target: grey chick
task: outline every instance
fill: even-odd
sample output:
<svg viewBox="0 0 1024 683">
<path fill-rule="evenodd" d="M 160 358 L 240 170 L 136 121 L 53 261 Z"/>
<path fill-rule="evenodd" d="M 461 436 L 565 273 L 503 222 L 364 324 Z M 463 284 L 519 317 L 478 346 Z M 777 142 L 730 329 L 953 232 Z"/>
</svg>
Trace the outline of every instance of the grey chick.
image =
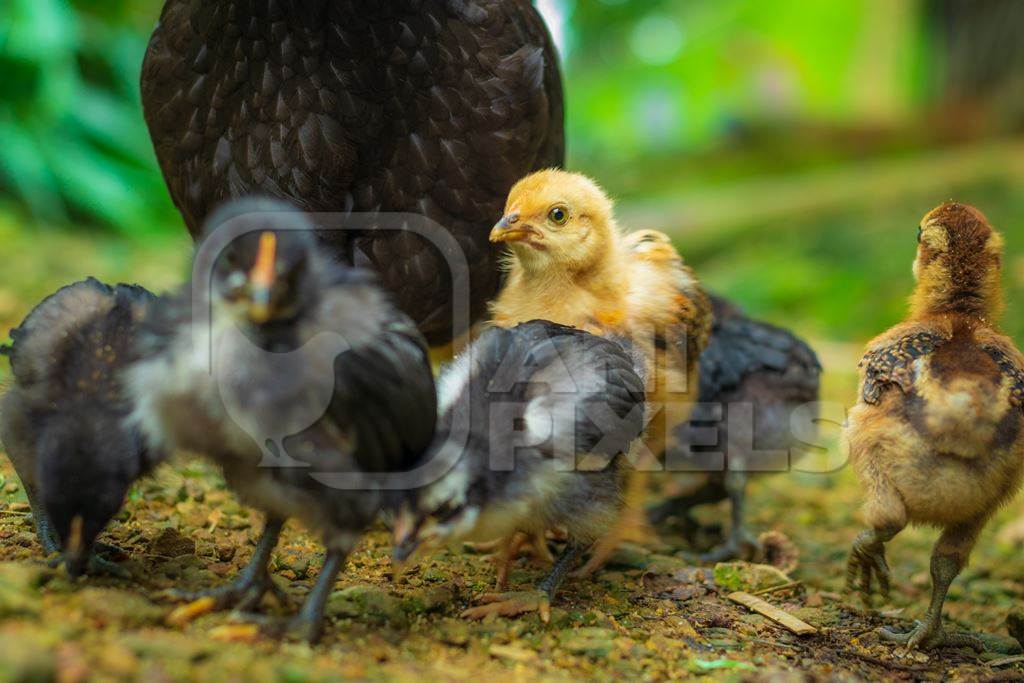
<svg viewBox="0 0 1024 683">
<path fill-rule="evenodd" d="M 221 466 L 227 483 L 242 500 L 266 513 L 266 526 L 249 565 L 231 583 L 209 592 L 220 608 L 254 609 L 268 590 L 276 590 L 266 567 L 285 520 L 295 517 L 321 535 L 328 553 L 318 579 L 298 615 L 282 626 L 292 634 L 313 642 L 322 635 L 324 606 L 348 554 L 392 496 L 381 482 L 384 475 L 407 470 L 431 443 L 436 416 L 436 397 L 424 339 L 409 318 L 397 310 L 370 273 L 332 263 L 317 252 L 312 227 L 303 215 L 279 201 L 240 199 L 222 208 L 211 218 L 205 239 L 215 239 L 215 227 L 228 224 L 245 230 L 213 259 L 212 286 L 202 311 L 193 316 L 191 288 L 187 287 L 164 306 L 141 338 L 148 358 L 131 369 L 129 385 L 138 405 L 133 419 L 156 444 L 199 452 Z"/>
<path fill-rule="evenodd" d="M 62 552 L 67 572 L 76 577 L 85 572 L 125 575 L 124 569 L 95 555 L 96 538 L 120 509 L 130 486 L 161 459 L 159 451 L 147 448 L 138 432 L 122 424 L 130 409 L 119 374 L 134 358 L 134 339 L 141 324 L 153 306 L 155 297 L 140 286 L 120 284 L 112 287 L 90 278 L 65 286 L 39 303 L 11 334 L 13 345 L 0 347 L 0 353 L 9 356 L 14 380 L 0 407 L 0 435 L 32 507 L 39 541 L 47 554 Z"/>
<path fill-rule="evenodd" d="M 618 461 L 642 435 L 644 427 L 643 359 L 613 340 L 545 321 L 530 321 L 509 329 L 489 328 L 443 373 L 439 382 L 439 422 L 434 444 L 425 457 L 451 466 L 438 480 L 411 492 L 396 520 L 394 557 L 399 572 L 416 552 L 436 544 L 509 538 L 518 532 L 532 536 L 557 527 L 566 529 L 568 541 L 551 571 L 534 590 L 483 595 L 482 605 L 465 611 L 463 617 L 482 618 L 490 614 L 509 615 L 537 611 L 546 622 L 550 614 L 550 600 L 581 554 L 617 520 L 622 506 L 622 475 Z"/>
<path fill-rule="evenodd" d="M 778 469 L 769 459 L 779 460 L 781 453 L 807 446 L 791 428 L 791 417 L 795 410 L 818 401 L 821 367 L 811 347 L 787 330 L 749 317 L 725 299 L 710 294 L 714 318 L 711 335 L 706 348 L 700 356 L 699 400 L 688 421 L 677 428 L 674 434 L 675 449 L 666 454 L 667 470 L 699 470 L 708 453 L 725 453 L 725 469 L 709 473 L 701 486 L 691 493 L 667 500 L 650 511 L 652 521 L 659 522 L 673 516 L 680 517 L 692 531 L 695 524 L 689 519 L 692 507 L 728 499 L 731 504 L 731 526 L 728 536 L 722 544 L 694 558 L 704 562 L 717 562 L 737 558 L 752 560 L 762 553 L 761 545 L 747 530 L 745 519 L 745 497 L 749 472 Z M 706 435 L 709 428 L 716 432 L 712 439 Z"/>
</svg>

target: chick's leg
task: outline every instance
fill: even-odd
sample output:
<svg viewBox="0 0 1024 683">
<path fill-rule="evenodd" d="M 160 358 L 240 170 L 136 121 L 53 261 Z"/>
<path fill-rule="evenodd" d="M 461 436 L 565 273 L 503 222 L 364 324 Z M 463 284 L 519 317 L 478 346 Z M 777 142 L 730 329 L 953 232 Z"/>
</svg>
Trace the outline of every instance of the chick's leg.
<svg viewBox="0 0 1024 683">
<path fill-rule="evenodd" d="M 508 577 L 511 565 L 514 561 L 520 547 L 524 541 L 524 537 L 523 533 L 517 531 L 505 540 L 503 545 L 495 557 L 495 561 L 497 566 L 496 577 L 496 587 L 500 590 L 506 588 L 508 581 Z"/>
<path fill-rule="evenodd" d="M 326 605 L 332 592 L 339 573 L 343 567 L 351 546 L 328 551 L 324 564 L 315 583 L 298 614 L 283 623 L 282 627 L 274 630 L 282 631 L 286 634 L 310 643 L 317 643 L 323 635 Z"/>
<path fill-rule="evenodd" d="M 490 615 L 511 616 L 529 612 L 538 612 L 542 621 L 547 624 L 550 620 L 550 604 L 556 592 L 581 554 L 584 547 L 571 540 L 557 559 L 549 574 L 539 583 L 536 590 L 499 593 L 490 593 L 482 595 L 479 600 L 482 604 L 464 611 L 461 617 L 469 619 L 482 619 Z"/>
<path fill-rule="evenodd" d="M 885 556 L 885 544 L 906 527 L 908 520 L 906 508 L 898 492 L 880 475 L 874 475 L 867 481 L 866 490 L 865 517 L 871 528 L 858 536 L 853 543 L 847 566 L 847 591 L 852 592 L 857 586 L 865 603 L 870 605 L 873 583 L 876 579 L 884 598 L 889 596 L 891 575 Z"/>
<path fill-rule="evenodd" d="M 923 619 L 909 633 L 897 633 L 883 628 L 879 633 L 880 638 L 887 642 L 903 645 L 906 651 L 917 649 L 928 650 L 943 647 L 971 647 L 981 652 L 986 648 L 980 639 L 970 635 L 948 633 L 942 626 L 942 610 L 950 585 L 965 565 L 983 524 L 955 527 L 945 530 L 939 539 L 932 554 L 930 570 L 932 581 L 932 593 L 929 607 Z"/>
<path fill-rule="evenodd" d="M 641 541 L 654 536 L 642 502 L 647 490 L 650 472 L 639 469 L 629 473 L 621 514 L 612 529 L 595 544 L 587 561 L 580 569 L 573 573 L 574 577 L 585 578 L 602 569 L 623 541 Z"/>
<path fill-rule="evenodd" d="M 634 459 L 634 469 L 628 472 L 623 497 L 623 505 L 619 518 L 611 530 L 592 547 L 590 558 L 573 576 L 583 578 L 591 576 L 605 565 L 622 542 L 629 540 L 641 542 L 656 539 L 657 535 L 650 523 L 644 504 L 652 471 L 661 471 L 661 464 L 656 454 L 664 454 L 666 450 L 666 440 L 669 432 L 667 423 L 669 416 L 663 408 L 649 423 L 642 447 L 629 455 Z"/>
<path fill-rule="evenodd" d="M 695 555 L 687 553 L 683 556 L 704 563 L 715 563 L 735 559 L 752 560 L 760 553 L 760 543 L 747 530 L 745 524 L 745 500 L 747 477 L 744 471 L 729 470 L 725 476 L 725 489 L 730 500 L 731 510 L 731 527 L 729 536 L 725 542 L 706 553 Z"/>
<path fill-rule="evenodd" d="M 33 519 L 38 540 L 44 552 L 48 556 L 61 551 L 60 544 L 52 524 L 44 508 L 39 502 L 35 487 L 25 483 L 24 487 L 32 513 Z"/>
<path fill-rule="evenodd" d="M 717 503 L 729 496 L 724 484 L 724 480 L 719 478 L 708 478 L 710 479 L 694 491 L 668 499 L 648 509 L 648 516 L 651 523 L 658 524 L 673 516 L 681 519 L 687 537 L 694 536 L 702 527 L 692 518 L 691 511 L 693 507 Z"/>
<path fill-rule="evenodd" d="M 276 546 L 284 523 L 283 519 L 267 517 L 263 532 L 256 545 L 251 560 L 230 583 L 208 591 L 184 595 L 188 600 L 201 600 L 205 598 L 214 598 L 214 609 L 223 609 L 236 608 L 242 611 L 250 611 L 256 608 L 260 601 L 267 592 L 272 592 L 279 601 L 287 603 L 287 596 L 273 581 L 270 575 L 268 566 L 272 552 Z"/>
</svg>

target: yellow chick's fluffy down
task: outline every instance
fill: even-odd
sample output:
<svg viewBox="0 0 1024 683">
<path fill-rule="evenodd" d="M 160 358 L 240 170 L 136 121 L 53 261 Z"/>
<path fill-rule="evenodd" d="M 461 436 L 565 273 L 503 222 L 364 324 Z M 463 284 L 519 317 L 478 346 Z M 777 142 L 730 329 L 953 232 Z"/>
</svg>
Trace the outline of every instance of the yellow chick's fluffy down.
<svg viewBox="0 0 1024 683">
<path fill-rule="evenodd" d="M 490 240 L 508 246 L 506 286 L 491 306 L 491 324 L 507 328 L 537 318 L 583 329 L 602 336 L 622 335 L 643 352 L 646 368 L 645 387 L 651 415 L 645 443 L 648 452 L 656 457 L 665 451 L 666 434 L 688 418 L 689 408 L 698 398 L 698 358 L 708 339 L 712 322 L 710 304 L 698 282 L 665 235 L 650 230 L 624 235 L 615 220 L 613 203 L 594 181 L 583 175 L 552 169 L 526 176 L 511 189 L 502 219 L 493 227 Z M 647 478 L 633 476 L 627 492 L 626 513 L 629 527 L 645 527 L 640 502 Z M 595 555 L 601 563 L 617 541 L 611 541 Z M 635 463 L 642 469 L 655 467 L 649 458 Z M 593 556 L 584 573 L 596 568 Z M 625 530 L 610 537 L 625 538 Z"/>
</svg>

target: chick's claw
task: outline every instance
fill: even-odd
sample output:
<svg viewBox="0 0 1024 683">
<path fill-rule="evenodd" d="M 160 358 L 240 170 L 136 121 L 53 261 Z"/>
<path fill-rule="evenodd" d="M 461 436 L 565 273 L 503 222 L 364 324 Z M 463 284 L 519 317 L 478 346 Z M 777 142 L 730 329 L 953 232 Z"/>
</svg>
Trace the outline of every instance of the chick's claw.
<svg viewBox="0 0 1024 683">
<path fill-rule="evenodd" d="M 550 597 L 545 591 L 518 591 L 520 592 L 490 593 L 482 595 L 479 600 L 482 604 L 462 612 L 461 617 L 468 619 L 483 619 L 491 615 L 500 616 L 512 616 L 537 611 L 543 624 L 549 623 L 551 614 Z"/>
<path fill-rule="evenodd" d="M 89 576 L 107 576 L 126 580 L 132 578 L 131 572 L 122 565 L 102 557 L 94 553 L 89 558 L 85 566 L 85 574 Z M 61 554 L 56 554 L 48 558 L 46 562 L 50 568 L 56 568 L 65 563 L 65 557 Z"/>
<path fill-rule="evenodd" d="M 967 634 L 947 632 L 941 625 L 938 619 L 928 619 L 924 621 L 917 621 L 915 628 L 906 633 L 899 633 L 883 628 L 878 631 L 879 639 L 885 642 L 903 646 L 904 654 L 917 650 L 923 651 L 944 648 L 958 648 L 967 647 L 973 649 L 977 652 L 984 652 L 987 648 L 981 640 L 975 636 Z"/>
<path fill-rule="evenodd" d="M 724 542 L 703 553 L 682 552 L 678 555 L 686 561 L 703 564 L 713 564 L 737 559 L 747 561 L 753 561 L 763 553 L 762 545 L 756 538 L 745 532 L 737 536 L 732 535 Z"/>
<path fill-rule="evenodd" d="M 94 553 L 90 558 L 87 567 L 87 573 L 91 575 L 101 575 L 110 576 L 122 579 L 131 579 L 132 575 L 130 571 L 122 565 L 113 561 L 104 558 Z"/>
<path fill-rule="evenodd" d="M 250 577 L 239 576 L 235 581 L 207 591 L 191 592 L 173 591 L 173 596 L 182 600 L 193 602 L 207 598 L 213 598 L 216 610 L 234 609 L 242 612 L 252 612 L 256 610 L 263 597 L 268 593 L 272 594 L 279 603 L 286 606 L 290 604 L 290 599 L 283 589 L 276 585 L 268 573 L 262 576 Z"/>
<path fill-rule="evenodd" d="M 882 598 L 888 598 L 891 586 L 891 574 L 885 556 L 884 544 L 875 540 L 872 532 L 863 532 L 854 542 L 848 562 L 847 569 L 847 591 L 852 593 L 857 585 L 866 604 L 870 604 L 874 581 L 877 580 Z"/>
</svg>

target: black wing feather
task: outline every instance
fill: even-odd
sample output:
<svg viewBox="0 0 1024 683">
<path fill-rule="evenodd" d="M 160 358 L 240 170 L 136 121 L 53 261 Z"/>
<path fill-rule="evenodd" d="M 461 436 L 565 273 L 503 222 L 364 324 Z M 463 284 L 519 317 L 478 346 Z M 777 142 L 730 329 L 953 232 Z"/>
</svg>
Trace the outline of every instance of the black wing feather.
<svg viewBox="0 0 1024 683">
<path fill-rule="evenodd" d="M 354 349 L 339 356 L 335 364 L 335 394 L 328 409 L 328 417 L 341 425 L 348 425 L 353 433 L 354 448 L 352 455 L 358 467 L 365 472 L 393 472 L 408 469 L 428 446 L 433 436 L 436 412 L 436 395 L 425 342 L 411 322 L 406 319 L 391 323 L 372 347 Z"/>
<path fill-rule="evenodd" d="M 821 366 L 816 355 L 809 345 L 787 330 L 746 316 L 723 298 L 711 295 L 714 314 L 714 321 L 709 342 L 700 359 L 700 400 L 704 403 L 718 403 L 727 398 L 736 399 L 734 395 L 751 376 L 758 375 L 770 382 L 778 398 L 793 401 L 812 401 L 817 399 Z"/>
</svg>

